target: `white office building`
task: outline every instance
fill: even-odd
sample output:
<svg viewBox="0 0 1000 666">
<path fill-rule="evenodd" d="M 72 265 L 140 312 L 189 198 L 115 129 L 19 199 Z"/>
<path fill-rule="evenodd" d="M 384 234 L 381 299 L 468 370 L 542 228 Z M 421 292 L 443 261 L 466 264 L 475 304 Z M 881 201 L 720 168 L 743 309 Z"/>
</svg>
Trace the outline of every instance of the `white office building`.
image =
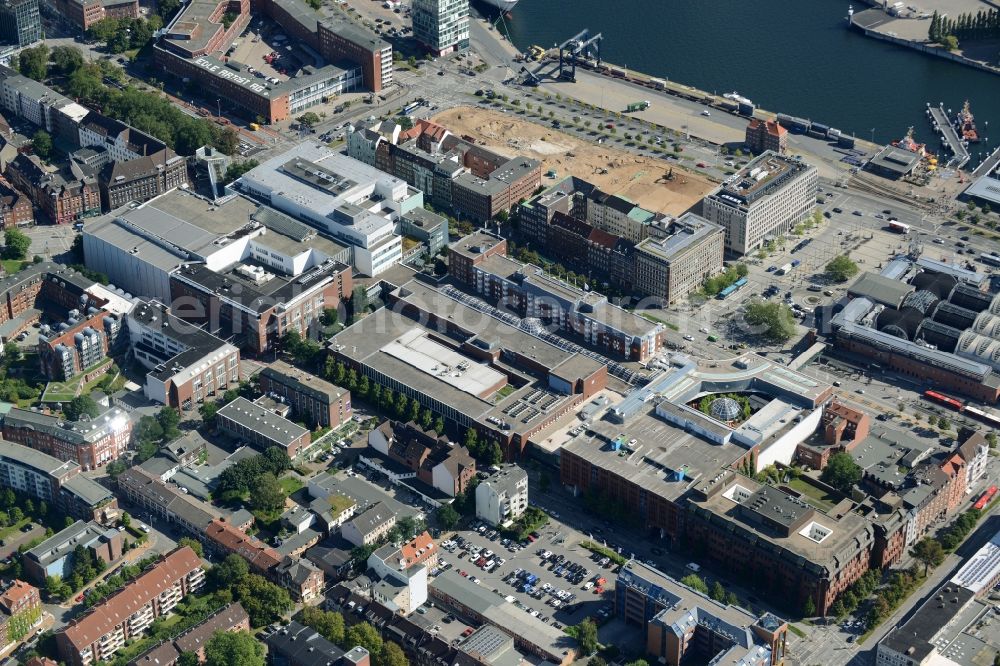
<svg viewBox="0 0 1000 666">
<path fill-rule="evenodd" d="M 381 273 L 400 261 L 402 256 L 402 240 L 396 231 L 401 215 L 423 206 L 423 195 L 404 181 L 376 169 L 370 165 L 332 151 L 323 144 L 306 142 L 261 164 L 236 181 L 231 187 L 311 225 L 351 248 L 353 265 L 361 273 L 371 276 Z"/>
<path fill-rule="evenodd" d="M 412 16 L 414 37 L 426 47 L 434 55 L 440 56 L 468 48 L 470 35 L 469 28 L 469 0 L 412 0 Z"/>
<path fill-rule="evenodd" d="M 766 151 L 738 172 L 729 177 L 718 191 L 703 200 L 703 217 L 725 228 L 726 251 L 734 255 L 744 255 L 761 247 L 769 241 L 789 232 L 797 225 L 811 216 L 816 206 L 818 175 L 816 168 L 798 159 Z"/>
</svg>

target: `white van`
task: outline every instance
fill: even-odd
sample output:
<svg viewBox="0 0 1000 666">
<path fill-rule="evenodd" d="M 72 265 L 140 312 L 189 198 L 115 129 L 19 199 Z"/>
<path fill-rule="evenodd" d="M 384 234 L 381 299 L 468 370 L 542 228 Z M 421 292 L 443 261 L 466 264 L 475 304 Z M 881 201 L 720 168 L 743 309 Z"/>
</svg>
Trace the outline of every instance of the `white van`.
<svg viewBox="0 0 1000 666">
<path fill-rule="evenodd" d="M 699 573 L 701 568 L 698 564 L 691 562 L 686 565 L 686 568 L 691 571 L 695 573 Z"/>
</svg>

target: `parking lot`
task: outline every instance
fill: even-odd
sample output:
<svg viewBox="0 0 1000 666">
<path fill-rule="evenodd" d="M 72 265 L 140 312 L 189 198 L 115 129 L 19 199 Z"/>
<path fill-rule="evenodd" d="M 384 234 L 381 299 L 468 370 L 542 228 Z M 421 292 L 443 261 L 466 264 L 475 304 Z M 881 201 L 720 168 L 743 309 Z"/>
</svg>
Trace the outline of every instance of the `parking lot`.
<svg viewBox="0 0 1000 666">
<path fill-rule="evenodd" d="M 587 617 L 593 617 L 600 625 L 599 634 L 602 642 L 626 645 L 640 639 L 638 628 L 628 627 L 614 617 L 613 594 L 616 566 L 595 556 L 578 544 L 587 536 L 553 520 L 523 544 L 515 541 L 504 543 L 505 537 L 488 526 L 460 531 L 442 539 L 441 566 L 451 568 L 482 586 L 495 591 L 522 610 L 557 628 L 576 625 Z M 447 624 L 445 613 L 436 618 L 429 610 L 425 617 L 439 625 L 443 635 Z"/>
</svg>

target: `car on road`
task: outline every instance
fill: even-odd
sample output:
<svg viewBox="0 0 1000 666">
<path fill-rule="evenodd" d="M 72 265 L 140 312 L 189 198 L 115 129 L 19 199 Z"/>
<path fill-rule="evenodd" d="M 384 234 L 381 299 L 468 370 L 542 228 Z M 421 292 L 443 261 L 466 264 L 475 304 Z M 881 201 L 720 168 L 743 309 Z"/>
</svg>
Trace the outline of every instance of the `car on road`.
<svg viewBox="0 0 1000 666">
<path fill-rule="evenodd" d="M 702 162 L 699 162 L 695 165 L 699 168 L 707 168 L 707 167 L 706 163 Z"/>
<path fill-rule="evenodd" d="M 862 211 L 858 210 L 854 210 L 852 214 L 856 216 L 862 216 L 864 215 Z"/>
<path fill-rule="evenodd" d="M 933 243 L 941 245 L 945 244 L 945 242 L 943 239 L 939 238 L 934 238 L 933 241 Z"/>
<path fill-rule="evenodd" d="M 689 342 L 694 340 L 693 336 L 689 335 L 685 335 L 684 338 L 684 340 L 689 341 Z"/>
<path fill-rule="evenodd" d="M 707 117 L 711 115 L 710 111 L 709 111 L 706 109 L 701 111 L 701 115 Z"/>
</svg>

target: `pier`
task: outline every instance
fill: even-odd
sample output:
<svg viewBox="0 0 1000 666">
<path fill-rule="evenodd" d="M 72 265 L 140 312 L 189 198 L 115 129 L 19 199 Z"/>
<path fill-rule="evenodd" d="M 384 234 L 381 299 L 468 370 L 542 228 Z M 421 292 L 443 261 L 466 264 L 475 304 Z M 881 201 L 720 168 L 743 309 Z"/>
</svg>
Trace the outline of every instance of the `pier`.
<svg viewBox="0 0 1000 666">
<path fill-rule="evenodd" d="M 973 179 L 990 174 L 999 163 L 1000 165 L 1000 147 L 998 147 L 973 171 L 971 175 Z"/>
<path fill-rule="evenodd" d="M 949 165 L 960 170 L 970 159 L 970 155 L 966 147 L 951 123 L 942 105 L 935 107 L 928 105 L 928 113 L 936 129 L 954 157 L 949 161 Z"/>
</svg>

